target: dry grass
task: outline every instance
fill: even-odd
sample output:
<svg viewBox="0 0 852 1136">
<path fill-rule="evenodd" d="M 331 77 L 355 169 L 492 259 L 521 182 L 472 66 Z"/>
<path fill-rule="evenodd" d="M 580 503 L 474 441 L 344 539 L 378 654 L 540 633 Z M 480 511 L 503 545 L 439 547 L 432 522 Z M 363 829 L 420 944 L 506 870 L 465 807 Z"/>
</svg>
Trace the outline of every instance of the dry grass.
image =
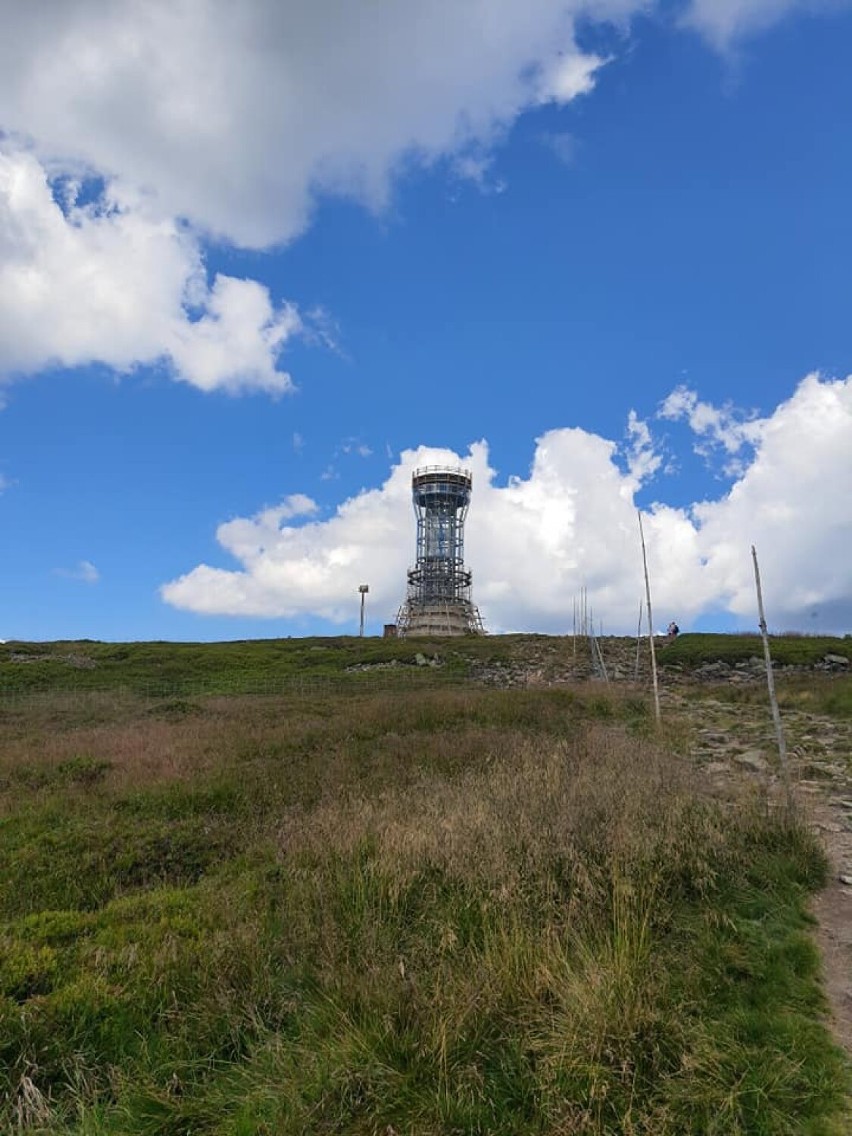
<svg viewBox="0 0 852 1136">
<path fill-rule="evenodd" d="M 388 785 L 375 795 L 351 789 L 343 795 L 334 792 L 307 816 L 299 810 L 283 819 L 279 834 L 281 853 L 331 851 L 340 856 L 350 856 L 365 839 L 371 839 L 384 871 L 404 877 L 420 870 L 425 862 L 461 879 L 480 882 L 504 892 L 521 866 L 540 873 L 557 855 L 577 864 L 591 847 L 614 862 L 634 860 L 641 855 L 666 856 L 675 848 L 684 810 L 693 810 L 696 784 L 689 768 L 649 741 L 628 735 L 623 728 L 592 726 L 573 741 L 534 742 L 476 730 L 474 746 L 466 735 L 450 735 L 455 756 L 460 748 L 480 749 L 482 760 L 450 780 L 423 767 L 407 783 Z M 448 739 L 439 735 L 436 740 L 441 753 Z M 663 812 L 657 808 L 662 798 L 668 806 Z"/>
<path fill-rule="evenodd" d="M 398 698 L 386 693 L 123 704 L 112 723 L 106 706 L 61 712 L 57 704 L 10 727 L 0 771 L 6 825 L 1 867 L 10 881 L 0 932 L 0 1069 L 6 1068 L 0 1126 L 92 1136 L 173 1134 L 404 1133 L 606 1134 L 755 1133 L 826 1132 L 839 1095 L 839 1064 L 820 1025 L 815 956 L 804 935 L 804 897 L 825 866 L 806 832 L 779 824 L 748 801 L 708 802 L 677 749 L 649 736 L 645 706 L 590 690 L 504 692 L 456 689 Z"/>
</svg>

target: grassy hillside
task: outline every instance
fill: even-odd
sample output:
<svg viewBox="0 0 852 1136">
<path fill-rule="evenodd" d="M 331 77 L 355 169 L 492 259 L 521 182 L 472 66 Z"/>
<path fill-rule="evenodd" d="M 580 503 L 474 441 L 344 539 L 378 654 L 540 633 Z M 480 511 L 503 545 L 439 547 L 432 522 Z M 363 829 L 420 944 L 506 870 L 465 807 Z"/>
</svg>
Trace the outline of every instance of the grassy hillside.
<svg viewBox="0 0 852 1136">
<path fill-rule="evenodd" d="M 414 669 L 416 654 L 443 662 L 441 674 L 464 675 L 473 660 L 491 661 L 521 658 L 544 647 L 549 651 L 567 650 L 566 641 L 549 637 L 519 635 L 430 641 L 348 637 L 256 640 L 204 644 L 160 642 L 114 643 L 83 641 L 40 643 L 11 642 L 0 646 L 0 690 L 106 689 L 123 688 L 150 693 L 194 686 L 213 693 L 274 689 L 290 680 L 340 677 L 351 673 L 349 668 L 399 662 L 401 670 Z"/>
<path fill-rule="evenodd" d="M 823 1005 L 805 905 L 826 874 L 823 854 L 806 829 L 770 813 L 749 795 L 722 802 L 704 796 L 677 743 L 652 731 L 646 701 L 594 689 L 497 691 L 460 686 L 386 694 L 372 690 L 174 700 L 92 698 L 89 719 L 65 715 L 60 696 L 4 712 L 0 726 L 0 1131 L 89 1136 L 355 1134 L 720 1134 L 839 1133 L 845 1073 L 820 1020 Z M 371 652 L 411 652 L 411 645 L 341 640 L 197 647 L 57 645 L 58 651 L 91 649 L 102 674 L 145 676 L 166 660 L 222 677 L 247 668 L 311 662 L 320 645 L 330 674 Z M 512 651 L 512 644 L 478 640 L 473 651 Z"/>
<path fill-rule="evenodd" d="M 431 641 L 348 637 L 255 640 L 204 644 L 160 642 L 116 643 L 81 641 L 43 643 L 10 642 L 0 646 L 0 692 L 122 689 L 148 694 L 271 692 L 298 681 L 346 679 L 347 683 L 377 673 L 368 669 L 399 664 L 382 672 L 386 682 L 403 683 L 417 672 L 416 655 L 441 662 L 440 668 L 428 668 L 429 680 L 462 678 L 480 666 L 514 663 L 556 668 L 575 659 L 574 645 L 571 636 L 509 635 Z M 762 654 L 761 640 L 755 636 L 685 634 L 659 652 L 660 665 L 693 668 L 719 659 L 734 664 Z M 771 640 L 775 662 L 812 665 L 831 652 L 852 659 L 852 638 L 817 638 L 789 636 Z M 585 657 L 588 644 L 579 640 L 579 658 Z M 633 640 L 604 640 L 605 645 Z"/>
<path fill-rule="evenodd" d="M 754 658 L 763 658 L 763 645 L 759 635 L 723 635 L 690 633 L 681 635 L 660 653 L 660 662 L 665 666 L 676 664 L 694 668 L 713 661 L 723 661 L 733 665 Z M 829 653 L 852 660 L 852 636 L 840 637 L 787 635 L 770 637 L 772 661 L 779 665 L 795 665 L 812 666 L 818 663 Z"/>
</svg>

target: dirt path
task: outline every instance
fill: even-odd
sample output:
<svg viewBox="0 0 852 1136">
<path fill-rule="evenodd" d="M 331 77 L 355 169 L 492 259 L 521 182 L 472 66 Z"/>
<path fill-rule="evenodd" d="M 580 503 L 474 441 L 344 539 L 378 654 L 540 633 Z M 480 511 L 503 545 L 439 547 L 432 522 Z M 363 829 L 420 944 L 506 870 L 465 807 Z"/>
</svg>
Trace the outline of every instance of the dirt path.
<svg viewBox="0 0 852 1136">
<path fill-rule="evenodd" d="M 829 883 L 812 906 L 817 923 L 817 939 L 823 955 L 826 993 L 831 1007 L 831 1025 L 838 1041 L 852 1057 L 852 724 L 798 711 L 784 711 L 783 718 L 790 758 L 791 775 L 797 801 L 825 846 L 831 865 Z M 755 779 L 773 795 L 778 792 L 777 753 L 768 706 L 731 704 L 702 697 L 690 697 L 687 689 L 664 692 L 666 709 L 689 723 L 691 753 L 722 791 L 732 778 Z"/>
</svg>

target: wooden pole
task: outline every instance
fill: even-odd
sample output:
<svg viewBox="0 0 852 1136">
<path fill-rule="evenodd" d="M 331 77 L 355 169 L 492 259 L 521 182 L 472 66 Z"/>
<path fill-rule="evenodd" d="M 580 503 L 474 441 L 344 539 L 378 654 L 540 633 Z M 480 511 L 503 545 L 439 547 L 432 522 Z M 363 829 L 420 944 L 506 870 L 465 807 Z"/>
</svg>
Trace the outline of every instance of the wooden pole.
<svg viewBox="0 0 852 1136">
<path fill-rule="evenodd" d="M 769 640 L 764 610 L 758 560 L 756 550 L 753 545 L 751 549 L 753 561 L 759 616 L 759 625 L 763 642 L 768 691 L 778 750 L 782 781 L 785 793 L 786 805 L 789 812 L 793 812 L 794 804 L 789 775 L 786 744 L 775 688 Z"/>
<path fill-rule="evenodd" d="M 649 639 L 653 686 L 656 724 L 659 726 L 661 718 L 653 626 L 652 606 L 646 550 L 642 520 L 641 511 L 637 511 L 642 550 L 648 620 Z"/>
<path fill-rule="evenodd" d="M 639 612 L 637 630 L 637 637 L 636 652 L 634 672 L 634 682 L 638 684 L 639 676 L 640 649 L 641 641 L 641 632 L 644 600 L 640 596 Z"/>
</svg>

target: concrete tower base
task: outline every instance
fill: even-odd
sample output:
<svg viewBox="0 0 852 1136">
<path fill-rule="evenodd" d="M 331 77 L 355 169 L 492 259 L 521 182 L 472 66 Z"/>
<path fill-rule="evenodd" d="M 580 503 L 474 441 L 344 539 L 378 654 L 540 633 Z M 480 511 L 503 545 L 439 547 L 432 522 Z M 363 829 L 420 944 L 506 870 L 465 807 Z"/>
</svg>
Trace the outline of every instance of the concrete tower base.
<svg viewBox="0 0 852 1136">
<path fill-rule="evenodd" d="M 469 635 L 484 634 L 482 621 L 476 605 L 471 602 L 462 601 L 450 602 L 427 602 L 405 601 L 399 612 L 397 622 L 397 634 L 401 637 L 421 636 L 428 637 L 449 637 Z"/>
</svg>

